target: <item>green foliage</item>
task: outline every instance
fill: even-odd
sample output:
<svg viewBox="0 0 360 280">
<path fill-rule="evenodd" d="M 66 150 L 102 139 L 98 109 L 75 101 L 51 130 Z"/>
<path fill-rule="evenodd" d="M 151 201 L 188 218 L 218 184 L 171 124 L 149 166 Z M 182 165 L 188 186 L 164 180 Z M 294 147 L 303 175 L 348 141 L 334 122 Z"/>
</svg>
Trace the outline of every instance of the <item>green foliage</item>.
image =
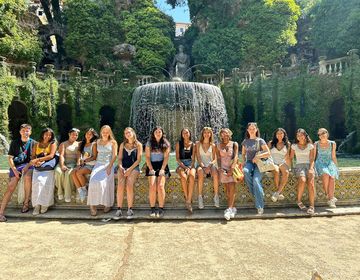
<svg viewBox="0 0 360 280">
<path fill-rule="evenodd" d="M 160 11 L 155 7 L 153 1 L 149 0 L 137 0 L 131 5 L 130 10 L 126 10 L 121 13 L 121 19 L 125 36 L 125 42 L 133 45 L 137 48 L 134 64 L 143 71 L 154 66 L 165 68 L 174 54 L 175 50 L 172 38 L 175 30 L 174 23 L 171 18 Z M 154 69 L 150 73 L 158 72 L 158 70 Z"/>
<path fill-rule="evenodd" d="M 8 108 L 17 92 L 17 88 L 20 84 L 20 80 L 12 76 L 8 76 L 3 74 L 5 73 L 0 73 L 0 93 L 1 91 L 0 98 L 0 133 L 4 135 L 8 138 L 9 136 L 9 132 L 8 127 L 9 123 L 8 112 Z"/>
<path fill-rule="evenodd" d="M 100 69 L 109 68 L 114 68 L 113 61 L 115 60 L 112 54 L 112 48 L 122 40 L 123 36 L 121 29 L 121 23 L 115 13 L 115 6 L 114 1 L 110 0 L 93 1 L 91 0 L 70 0 L 65 2 L 65 6 L 64 10 L 67 29 L 67 35 L 64 43 L 67 55 L 72 58 L 80 62 L 87 69 L 94 67 Z"/>
<path fill-rule="evenodd" d="M 309 14 L 312 20 L 311 24 L 312 28 L 310 34 L 313 45 L 319 51 L 321 55 L 325 55 L 330 58 L 343 56 L 351 49 L 358 48 L 360 45 L 360 31 L 359 27 L 360 23 L 360 6 L 358 0 L 339 1 L 340 0 L 324 0 L 319 2 L 310 10 Z"/>
<path fill-rule="evenodd" d="M 196 63 L 211 63 L 212 61 L 220 67 L 228 70 L 234 67 L 248 67 L 252 65 L 261 65 L 269 66 L 276 62 L 281 62 L 287 53 L 288 47 L 295 45 L 296 22 L 300 14 L 300 7 L 296 4 L 295 0 L 269 0 L 255 1 L 251 0 L 243 1 L 238 0 L 212 1 L 203 0 L 201 1 L 193 1 L 189 0 L 190 13 L 194 20 L 194 24 L 199 31 L 197 34 L 193 31 L 189 39 L 194 41 L 194 36 L 197 36 L 194 43 L 193 52 L 193 57 Z M 210 45 L 210 51 L 206 55 L 206 51 Z"/>
<path fill-rule="evenodd" d="M 0 55 L 14 61 L 40 61 L 42 54 L 41 45 L 37 35 L 37 31 L 26 26 L 22 20 L 26 10 L 26 5 L 24 0 L 0 0 Z"/>
</svg>

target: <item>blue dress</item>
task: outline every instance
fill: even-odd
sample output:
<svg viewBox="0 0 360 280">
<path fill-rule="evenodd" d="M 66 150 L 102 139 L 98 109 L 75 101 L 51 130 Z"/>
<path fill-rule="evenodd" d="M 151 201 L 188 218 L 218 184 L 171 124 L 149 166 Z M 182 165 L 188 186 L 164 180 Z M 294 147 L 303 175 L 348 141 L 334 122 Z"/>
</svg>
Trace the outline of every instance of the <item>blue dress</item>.
<svg viewBox="0 0 360 280">
<path fill-rule="evenodd" d="M 324 149 L 325 148 L 320 147 L 319 142 L 316 142 L 317 155 L 316 157 L 315 166 L 317 174 L 320 176 L 324 174 L 327 174 L 332 177 L 338 179 L 338 169 L 336 165 L 332 159 L 332 148 L 335 143 L 333 142 L 335 141 L 329 141 L 329 147 Z"/>
</svg>

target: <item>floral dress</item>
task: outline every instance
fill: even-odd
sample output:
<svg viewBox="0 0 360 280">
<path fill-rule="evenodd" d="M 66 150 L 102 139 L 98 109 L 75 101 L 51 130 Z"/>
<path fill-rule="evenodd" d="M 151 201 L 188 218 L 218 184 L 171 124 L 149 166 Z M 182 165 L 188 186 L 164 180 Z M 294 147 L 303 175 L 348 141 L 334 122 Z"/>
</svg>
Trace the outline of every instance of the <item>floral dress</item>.
<svg viewBox="0 0 360 280">
<path fill-rule="evenodd" d="M 317 154 L 315 162 L 315 166 L 317 174 L 320 176 L 324 174 L 327 174 L 332 177 L 338 179 L 338 169 L 336 165 L 332 159 L 332 148 L 334 144 L 334 142 L 333 141 L 329 141 L 329 147 L 327 148 L 322 148 L 319 144 L 319 142 L 316 142 Z"/>
</svg>

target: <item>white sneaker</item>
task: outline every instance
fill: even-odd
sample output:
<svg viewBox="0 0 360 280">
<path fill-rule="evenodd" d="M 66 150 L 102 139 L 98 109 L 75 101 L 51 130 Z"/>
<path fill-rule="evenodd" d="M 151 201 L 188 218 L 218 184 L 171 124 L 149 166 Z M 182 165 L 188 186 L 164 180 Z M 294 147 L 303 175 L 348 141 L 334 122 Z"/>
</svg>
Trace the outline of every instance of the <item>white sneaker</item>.
<svg viewBox="0 0 360 280">
<path fill-rule="evenodd" d="M 112 219 L 115 220 L 120 220 L 122 215 L 122 210 L 120 209 L 118 209 Z"/>
<path fill-rule="evenodd" d="M 278 192 L 274 192 L 271 197 L 271 199 L 273 202 L 277 202 L 277 201 L 279 198 L 279 193 Z"/>
<path fill-rule="evenodd" d="M 127 219 L 132 219 L 134 215 L 134 213 L 132 209 L 129 209 L 127 212 Z"/>
<path fill-rule="evenodd" d="M 330 208 L 336 208 L 336 205 L 334 199 L 330 199 L 327 203 Z"/>
<path fill-rule="evenodd" d="M 63 200 L 64 199 L 64 195 L 60 194 L 58 196 L 58 200 Z"/>
<path fill-rule="evenodd" d="M 232 210 L 229 208 L 228 207 L 225 211 L 224 217 L 228 222 L 231 218 L 231 216 Z"/>
<path fill-rule="evenodd" d="M 237 209 L 234 207 L 232 208 L 231 209 L 230 217 L 233 218 L 234 218 L 237 212 Z"/>
<path fill-rule="evenodd" d="M 220 207 L 219 202 L 219 196 L 217 193 L 214 197 L 214 205 L 217 209 L 218 208 Z"/>
<path fill-rule="evenodd" d="M 258 208 L 257 211 L 258 215 L 263 215 L 264 211 L 264 209 L 262 208 Z"/>
<path fill-rule="evenodd" d="M 332 198 L 332 199 L 334 202 L 335 203 L 339 200 L 335 197 Z"/>
<path fill-rule="evenodd" d="M 284 195 L 283 194 L 279 194 L 278 197 L 279 202 L 280 201 L 285 199 Z"/>
<path fill-rule="evenodd" d="M 204 207 L 203 198 L 200 194 L 198 197 L 198 207 L 199 209 L 203 209 Z"/>
</svg>

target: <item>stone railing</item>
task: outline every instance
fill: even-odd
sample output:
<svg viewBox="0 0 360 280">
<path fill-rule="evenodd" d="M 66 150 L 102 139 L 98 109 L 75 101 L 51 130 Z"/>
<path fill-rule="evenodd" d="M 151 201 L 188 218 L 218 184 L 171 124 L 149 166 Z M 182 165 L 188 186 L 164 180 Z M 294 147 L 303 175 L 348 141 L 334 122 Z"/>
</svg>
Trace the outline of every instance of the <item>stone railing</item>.
<svg viewBox="0 0 360 280">
<path fill-rule="evenodd" d="M 338 199 L 337 205 L 350 205 L 359 204 L 360 200 L 360 168 L 340 168 L 340 178 L 336 182 L 336 188 L 335 195 Z M 275 203 L 271 201 L 271 195 L 275 190 L 271 172 L 263 176 L 263 183 L 265 195 L 265 203 L 266 207 L 296 207 L 297 179 L 291 174 L 287 185 L 284 190 L 285 200 Z M 184 208 L 184 198 L 178 175 L 172 172 L 172 176 L 166 181 L 166 208 Z M 141 175 L 135 186 L 135 207 L 140 208 L 148 208 L 148 182 L 145 176 Z M 244 183 L 237 184 L 236 207 L 241 208 L 254 208 L 254 203 L 252 197 Z M 206 206 L 213 207 L 213 189 L 211 180 L 206 179 L 204 185 L 204 202 Z M 316 178 L 316 206 L 326 205 L 326 198 L 322 187 L 320 178 Z M 82 204 L 74 198 L 76 193 L 74 189 L 73 195 L 74 197 L 71 203 L 59 202 L 55 200 L 55 207 L 63 208 L 61 207 L 80 208 L 87 207 L 86 204 Z M 7 186 L 8 178 L 8 172 L 4 170 L 0 172 L 0 197 L 2 198 Z M 225 208 L 226 202 L 223 187 L 220 187 L 220 202 L 222 207 Z M 17 191 L 15 191 L 9 206 L 14 207 L 18 207 L 17 202 Z M 195 187 L 193 198 L 195 209 L 197 204 L 197 183 Z M 306 190 L 303 200 L 306 205 L 308 200 L 307 194 Z M 127 205 L 125 200 L 124 205 Z"/>
</svg>

